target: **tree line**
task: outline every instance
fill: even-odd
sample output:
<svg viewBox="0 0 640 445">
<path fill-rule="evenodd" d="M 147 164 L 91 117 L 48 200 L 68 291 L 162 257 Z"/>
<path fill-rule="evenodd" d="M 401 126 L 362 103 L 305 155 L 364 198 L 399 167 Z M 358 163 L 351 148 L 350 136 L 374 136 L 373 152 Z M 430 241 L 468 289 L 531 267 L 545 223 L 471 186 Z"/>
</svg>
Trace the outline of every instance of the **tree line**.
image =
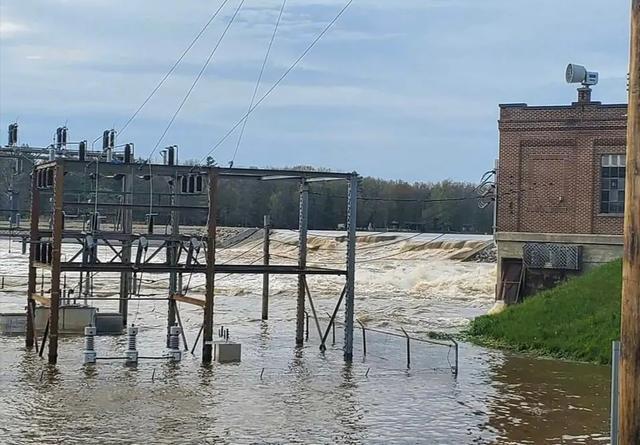
<svg viewBox="0 0 640 445">
<path fill-rule="evenodd" d="M 463 232 L 490 233 L 492 229 L 492 206 L 480 209 L 475 198 L 477 184 L 448 180 L 436 182 L 411 182 L 364 177 L 360 180 L 357 219 L 357 227 L 375 230 L 406 230 L 436 232 Z M 270 215 L 274 227 L 295 229 L 298 225 L 299 182 L 295 181 L 244 181 L 220 180 L 218 197 L 218 224 L 226 226 L 255 227 L 263 226 L 263 215 Z M 346 222 L 346 183 L 341 181 L 311 183 L 309 198 L 309 228 L 314 229 L 336 229 Z M 75 200 L 84 201 L 93 199 L 94 183 L 90 178 L 74 177 L 65 179 L 67 194 L 65 201 Z M 13 177 L 13 188 L 19 192 L 17 205 L 24 219 L 30 208 L 30 170 L 26 168 Z M 0 190 L 5 191 L 0 196 L 0 210 L 4 226 L 9 216 L 9 190 L 14 166 L 12 162 L 0 162 Z M 155 178 L 153 185 L 153 205 L 169 204 L 170 187 L 168 178 Z M 182 211 L 180 217 L 181 224 L 198 225 L 206 223 L 205 211 Z M 134 201 L 138 204 L 149 204 L 148 185 L 142 183 L 136 186 Z M 189 205 L 207 205 L 206 190 L 202 195 L 190 196 Z M 157 211 L 156 224 L 168 224 L 169 211 Z M 100 194 L 100 202 L 118 202 L 118 195 Z M 144 221 L 149 210 L 135 209 L 134 220 Z M 100 186 L 101 190 L 107 189 L 120 190 L 114 182 L 103 181 Z M 117 209 L 108 209 L 102 214 L 107 218 L 117 218 Z M 306 166 L 298 166 L 291 169 L 311 170 Z M 86 208 L 78 207 L 77 213 L 88 212 Z"/>
</svg>

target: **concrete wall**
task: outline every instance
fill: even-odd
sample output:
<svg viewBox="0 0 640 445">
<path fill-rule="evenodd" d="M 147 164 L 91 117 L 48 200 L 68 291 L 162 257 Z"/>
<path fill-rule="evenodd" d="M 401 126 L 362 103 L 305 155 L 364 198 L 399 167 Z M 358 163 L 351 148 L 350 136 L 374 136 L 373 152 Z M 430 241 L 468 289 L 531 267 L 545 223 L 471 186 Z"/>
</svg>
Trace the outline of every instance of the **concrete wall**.
<svg viewBox="0 0 640 445">
<path fill-rule="evenodd" d="M 61 306 L 59 309 L 59 334 L 83 334 L 85 326 L 95 326 L 95 320 L 96 308 L 92 307 L 76 306 Z M 43 332 L 49 315 L 49 308 L 45 307 L 36 307 L 35 316 L 35 325 L 36 331 Z"/>
<path fill-rule="evenodd" d="M 582 273 L 623 256 L 623 239 L 622 235 L 575 234 L 532 233 L 514 232 L 496 232 L 498 286 L 500 285 L 502 260 L 506 258 L 522 259 L 523 255 L 522 249 L 525 243 L 551 243 L 575 245 L 582 246 L 582 269 L 577 273 Z M 556 282 L 551 275 L 556 275 L 558 279 L 563 279 L 575 274 L 574 272 L 544 272 L 540 269 L 539 273 L 530 274 L 531 279 L 545 280 L 545 282 L 535 283 L 528 283 L 528 289 L 534 289 L 549 288 L 547 283 Z"/>
</svg>

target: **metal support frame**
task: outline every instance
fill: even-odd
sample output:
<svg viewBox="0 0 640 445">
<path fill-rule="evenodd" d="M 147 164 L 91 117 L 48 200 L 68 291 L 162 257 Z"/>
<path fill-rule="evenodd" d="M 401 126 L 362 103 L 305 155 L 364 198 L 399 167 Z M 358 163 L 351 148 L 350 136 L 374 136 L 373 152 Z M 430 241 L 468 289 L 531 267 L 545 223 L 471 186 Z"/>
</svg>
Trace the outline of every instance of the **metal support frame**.
<svg viewBox="0 0 640 445">
<path fill-rule="evenodd" d="M 358 182 L 358 176 L 354 173 L 349 180 L 347 206 L 347 243 L 346 264 L 347 276 L 346 274 L 345 311 L 344 350 L 344 361 L 351 361 L 353 357 L 354 306 L 355 294 L 355 266 L 356 244 L 357 210 Z"/>
<path fill-rule="evenodd" d="M 172 177 L 169 184 L 170 196 L 172 209 L 170 213 L 171 231 L 171 235 L 175 237 L 179 236 L 179 213 L 177 209 L 178 201 L 178 190 L 177 177 Z M 173 266 L 178 265 L 179 256 L 181 249 L 181 244 L 175 241 L 167 242 L 166 255 L 167 263 Z M 177 305 L 170 302 L 168 306 L 167 328 L 166 341 L 167 348 L 170 347 L 171 328 L 175 325 L 177 316 L 176 311 Z M 170 298 L 174 295 L 180 292 L 178 284 L 178 272 L 174 270 L 169 273 L 169 292 Z"/>
<path fill-rule="evenodd" d="M 167 328 L 180 321 L 177 306 L 178 301 L 203 307 L 203 320 L 201 332 L 193 345 L 193 352 L 202 335 L 202 361 L 206 364 L 213 360 L 213 334 L 215 274 L 260 274 L 264 278 L 263 316 L 268 319 L 269 276 L 273 274 L 295 275 L 298 279 L 296 322 L 296 344 L 304 343 L 305 324 L 310 322 L 305 310 L 307 297 L 323 349 L 329 332 L 335 332 L 336 316 L 344 298 L 351 301 L 346 309 L 347 327 L 344 339 L 354 338 L 348 331 L 349 312 L 353 318 L 353 293 L 355 262 L 355 201 L 357 197 L 357 175 L 340 173 L 294 172 L 281 176 L 279 170 L 225 169 L 216 167 L 170 166 L 153 165 L 153 176 L 174 180 L 184 174 L 206 175 L 208 179 L 208 216 L 206 234 L 199 237 L 205 248 L 205 261 L 194 258 L 195 247 L 186 248 L 192 241 L 193 234 L 180 234 L 178 212 L 195 206 L 184 206 L 179 201 L 177 187 L 172 186 L 170 204 L 160 212 L 171 215 L 171 233 L 133 234 L 133 212 L 140 204 L 135 202 L 136 183 L 151 179 L 137 173 L 144 165 L 101 163 L 99 168 L 102 185 L 117 180 L 119 203 L 95 201 L 91 207 L 118 207 L 117 220 L 112 229 L 92 227 L 90 231 L 64 227 L 64 209 L 77 208 L 75 202 L 64 200 L 76 191 L 64 189 L 65 176 L 99 174 L 94 161 L 81 161 L 70 159 L 57 159 L 35 165 L 32 183 L 32 205 L 29 275 L 27 299 L 28 314 L 26 343 L 29 348 L 37 342 L 33 317 L 36 301 L 49 307 L 48 329 L 49 363 L 56 363 L 58 355 L 58 312 L 61 302 L 61 274 L 70 272 L 80 274 L 79 288 L 74 300 L 92 290 L 92 276 L 101 273 L 118 273 L 121 279 L 119 295 L 106 298 L 117 302 L 125 324 L 130 300 L 160 299 L 153 295 L 143 299 L 137 294 L 133 277 L 148 274 L 169 275 L 169 295 L 163 298 L 168 300 Z M 265 223 L 265 260 L 263 264 L 216 264 L 216 221 L 218 184 L 220 180 L 295 180 L 300 182 L 299 247 L 298 265 L 271 264 L 269 256 L 269 234 L 271 225 L 268 217 Z M 307 241 L 309 198 L 309 183 L 328 180 L 349 181 L 348 242 L 347 268 L 338 269 L 307 266 Z M 306 275 L 345 275 L 347 279 L 326 331 L 322 332 Z M 205 298 L 182 295 L 181 276 L 185 274 L 205 274 Z M 42 295 L 37 295 L 38 269 L 49 269 L 51 277 L 50 292 L 42 287 Z M 81 245 L 80 249 L 62 262 L 62 242 Z M 39 221 L 49 213 L 51 207 L 53 216 L 51 227 L 39 229 Z M 99 261 L 97 247 L 102 246 L 110 252 L 111 259 Z M 166 262 L 151 262 L 162 251 L 166 252 Z M 87 300 L 101 300 L 105 298 L 86 295 Z M 154 242 L 150 256 L 146 254 L 150 242 Z M 135 245 L 138 245 L 136 259 L 132 258 Z M 96 190 L 96 195 L 107 193 L 107 190 Z M 44 352 L 44 345 L 37 349 Z"/>
<path fill-rule="evenodd" d="M 298 267 L 302 270 L 306 268 L 307 250 L 308 209 L 309 191 L 309 186 L 307 182 L 303 180 L 300 185 L 299 212 L 299 226 Z M 302 345 L 304 341 L 305 307 L 305 276 L 302 272 L 298 277 L 298 290 L 296 310 L 296 345 Z"/>
</svg>

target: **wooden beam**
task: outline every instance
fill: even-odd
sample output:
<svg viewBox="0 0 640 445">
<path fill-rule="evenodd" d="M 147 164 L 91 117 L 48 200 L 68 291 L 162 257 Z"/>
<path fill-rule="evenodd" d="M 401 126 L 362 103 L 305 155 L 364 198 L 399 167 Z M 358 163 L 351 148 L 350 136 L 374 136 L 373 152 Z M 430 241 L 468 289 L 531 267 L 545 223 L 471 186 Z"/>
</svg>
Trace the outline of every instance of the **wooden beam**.
<svg viewBox="0 0 640 445">
<path fill-rule="evenodd" d="M 174 294 L 171 298 L 176 301 L 193 305 L 205 308 L 205 300 L 197 298 L 189 297 L 184 295 L 178 294 Z"/>
<path fill-rule="evenodd" d="M 38 294 L 34 294 L 32 297 L 32 301 L 33 300 L 39 304 L 46 307 L 50 307 L 51 302 L 50 298 L 42 296 Z"/>
<path fill-rule="evenodd" d="M 622 310 L 621 319 L 620 397 L 619 401 L 620 423 L 619 444 L 640 444 L 640 272 L 640 0 L 633 0 L 631 14 L 631 27 L 628 116 L 627 133 L 626 174 L 625 229 L 625 242 L 623 262 Z"/>
</svg>

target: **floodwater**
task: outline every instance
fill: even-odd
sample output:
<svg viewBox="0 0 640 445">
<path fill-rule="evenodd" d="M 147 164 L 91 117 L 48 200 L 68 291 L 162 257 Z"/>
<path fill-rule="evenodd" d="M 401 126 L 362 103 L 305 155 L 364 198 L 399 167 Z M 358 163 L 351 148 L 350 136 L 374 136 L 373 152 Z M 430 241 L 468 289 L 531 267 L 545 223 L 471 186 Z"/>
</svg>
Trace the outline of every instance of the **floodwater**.
<svg viewBox="0 0 640 445">
<path fill-rule="evenodd" d="M 0 337 L 0 443 L 15 444 L 156 444 L 320 443 L 529 444 L 587 444 L 608 442 L 609 370 L 605 367 L 535 359 L 461 344 L 457 379 L 451 372 L 454 354 L 450 347 L 411 342 L 411 367 L 407 369 L 405 339 L 368 331 L 366 335 L 367 353 L 364 357 L 361 329 L 356 330 L 354 361 L 350 366 L 342 361 L 342 331 L 339 327 L 325 354 L 320 353 L 317 329 L 311 321 L 308 341 L 303 348 L 294 347 L 296 276 L 272 276 L 269 322 L 260 321 L 261 276 L 218 276 L 216 283 L 215 323 L 229 328 L 231 339 L 242 343 L 243 363 L 201 367 L 199 347 L 176 365 L 160 360 L 142 360 L 135 369 L 126 367 L 119 361 L 99 361 L 96 366 L 82 366 L 83 338 L 61 338 L 59 364 L 51 369 L 35 352 L 24 350 L 24 337 Z M 431 331 L 455 332 L 465 326 L 470 318 L 486 312 L 493 304 L 494 264 L 464 263 L 456 259 L 488 237 L 399 234 L 361 234 L 358 245 L 356 317 L 366 326 L 397 333 L 401 327 L 419 338 Z M 140 327 L 138 347 L 142 356 L 159 356 L 164 352 L 166 301 L 130 302 L 130 320 Z M 0 274 L 5 274 L 5 288 L 0 293 L 0 311 L 9 312 L 24 308 L 27 260 L 14 240 L 10 254 L 7 240 L 2 240 Z M 343 286 L 343 278 L 309 277 L 310 289 L 323 329 Z M 311 232 L 309 263 L 330 266 L 344 260 L 344 244 L 331 232 Z M 218 262 L 261 262 L 262 248 L 258 239 L 251 239 L 218 253 Z M 273 264 L 290 264 L 296 259 L 295 232 L 275 231 L 271 247 Z M 201 324 L 201 308 L 180 304 L 180 311 L 190 348 Z M 125 337 L 99 337 L 95 343 L 99 356 L 119 356 L 126 348 Z M 166 296 L 167 281 L 163 276 L 143 276 L 140 296 Z M 115 277 L 94 280 L 96 296 L 115 296 Z M 189 284 L 189 296 L 201 296 L 203 279 L 194 276 Z M 99 302 L 102 311 L 113 310 L 118 302 Z M 66 284 L 71 288 L 78 279 L 69 274 Z M 71 256 L 75 247 L 68 245 L 64 250 Z"/>
</svg>

